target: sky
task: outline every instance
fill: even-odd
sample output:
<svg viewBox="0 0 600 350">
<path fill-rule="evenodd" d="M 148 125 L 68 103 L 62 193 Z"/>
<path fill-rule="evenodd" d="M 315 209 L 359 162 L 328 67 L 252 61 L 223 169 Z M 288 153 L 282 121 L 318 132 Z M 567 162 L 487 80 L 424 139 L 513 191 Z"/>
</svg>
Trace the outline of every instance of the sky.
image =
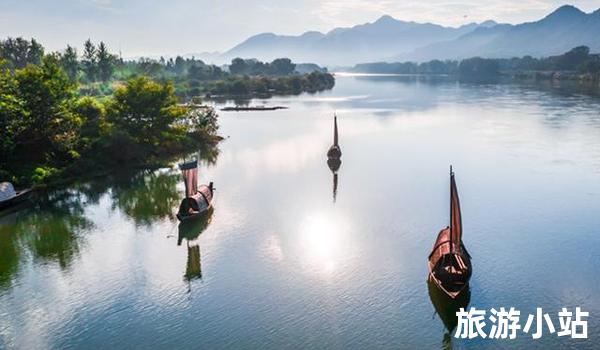
<svg viewBox="0 0 600 350">
<path fill-rule="evenodd" d="M 63 49 L 68 44 L 80 48 L 85 40 L 90 37 L 94 42 L 105 41 L 113 52 L 122 51 L 124 57 L 188 54 L 206 52 L 225 51 L 252 35 L 264 32 L 295 35 L 311 30 L 326 32 L 336 27 L 346 27 L 373 21 L 385 14 L 401 20 L 435 23 L 448 26 L 457 26 L 471 22 L 480 22 L 490 19 L 505 23 L 518 23 L 540 19 L 567 1 L 587 13 L 600 8 L 600 0 L 427 0 L 299 0 L 295 1 L 273 0 L 171 0 L 167 1 L 147 0 L 0 0 L 0 38 L 11 36 L 35 37 L 50 51 Z"/>
</svg>

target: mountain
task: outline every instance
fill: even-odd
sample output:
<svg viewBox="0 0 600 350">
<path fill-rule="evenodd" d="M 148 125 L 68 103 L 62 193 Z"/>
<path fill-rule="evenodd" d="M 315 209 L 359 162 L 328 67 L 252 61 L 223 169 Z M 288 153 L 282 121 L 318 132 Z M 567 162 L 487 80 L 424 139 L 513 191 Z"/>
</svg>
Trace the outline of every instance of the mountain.
<svg viewBox="0 0 600 350">
<path fill-rule="evenodd" d="M 251 37 L 228 51 L 221 56 L 225 61 L 236 57 L 253 58 L 264 60 L 270 60 L 280 57 L 288 57 L 297 62 L 315 62 L 321 64 L 351 64 L 388 58 L 403 52 L 410 52 L 420 47 L 437 42 L 453 40 L 478 28 L 486 28 L 497 25 L 492 21 L 487 21 L 480 25 L 473 23 L 467 24 L 457 28 L 447 27 L 429 23 L 421 23 L 401 21 L 386 15 L 373 22 L 346 28 L 336 28 L 326 33 L 314 32 L 307 32 L 298 36 L 288 36 L 265 33 Z"/>
<path fill-rule="evenodd" d="M 435 59 L 459 59 L 476 56 L 494 58 L 505 58 L 529 55 L 536 57 L 555 55 L 564 53 L 577 46 L 584 45 L 590 47 L 592 52 L 600 52 L 600 10 L 588 14 L 573 6 L 566 5 L 559 8 L 539 21 L 513 25 L 497 25 L 490 27 L 480 27 L 455 39 L 426 45 L 409 53 L 401 53 L 395 56 L 395 61 L 403 61 L 407 60 L 424 61 Z"/>
</svg>

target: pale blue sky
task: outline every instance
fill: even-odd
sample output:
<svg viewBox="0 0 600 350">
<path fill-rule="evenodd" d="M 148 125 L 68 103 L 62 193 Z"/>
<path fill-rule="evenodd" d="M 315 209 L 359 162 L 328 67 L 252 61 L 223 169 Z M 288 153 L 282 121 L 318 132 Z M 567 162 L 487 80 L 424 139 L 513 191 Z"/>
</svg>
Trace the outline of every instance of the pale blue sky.
<svg viewBox="0 0 600 350">
<path fill-rule="evenodd" d="M 515 23 L 536 20 L 566 2 L 551 0 L 380 0 L 309 0 L 293 1 L 271 0 L 175 0 L 163 1 L 141 0 L 0 0 L 0 37 L 13 36 L 37 37 L 50 50 L 62 49 L 68 43 L 81 48 L 82 42 L 89 37 L 96 41 L 104 40 L 116 52 L 120 47 L 125 56 L 196 53 L 207 51 L 224 51 L 251 35 L 263 32 L 273 32 L 281 34 L 298 34 L 308 30 L 327 31 L 338 26 L 348 26 L 372 21 L 386 13 L 398 19 L 455 26 L 469 22 L 491 19 L 501 22 Z M 600 8 L 600 0 L 570 0 L 569 2 L 587 13 Z"/>
</svg>

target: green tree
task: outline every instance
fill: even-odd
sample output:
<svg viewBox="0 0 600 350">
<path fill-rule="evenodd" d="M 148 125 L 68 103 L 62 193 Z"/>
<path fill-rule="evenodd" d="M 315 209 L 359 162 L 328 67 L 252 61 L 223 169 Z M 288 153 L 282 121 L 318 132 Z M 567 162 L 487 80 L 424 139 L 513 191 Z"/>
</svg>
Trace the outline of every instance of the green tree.
<svg viewBox="0 0 600 350">
<path fill-rule="evenodd" d="M 27 63 L 30 64 L 40 64 L 44 56 L 44 50 L 42 45 L 38 43 L 35 39 L 31 39 L 28 47 L 27 54 Z"/>
<path fill-rule="evenodd" d="M 125 84 L 115 90 L 109 116 L 109 120 L 119 129 L 127 132 L 140 144 L 147 144 L 158 145 L 162 139 L 180 135 L 181 130 L 176 127 L 176 123 L 181 122 L 184 118 L 187 112 L 186 108 L 178 106 L 172 83 L 156 83 L 146 77 L 135 77 L 125 82 Z"/>
<path fill-rule="evenodd" d="M 79 65 L 78 61 L 77 52 L 75 48 L 68 45 L 65 50 L 60 56 L 59 62 L 62 69 L 67 75 L 71 81 L 76 82 L 79 69 Z"/>
<path fill-rule="evenodd" d="M 272 61 L 270 65 L 272 74 L 277 75 L 289 75 L 293 73 L 294 73 L 296 65 L 292 63 L 290 59 L 288 58 L 279 58 Z"/>
<path fill-rule="evenodd" d="M 97 72 L 97 65 L 96 48 L 89 38 L 84 44 L 84 49 L 82 61 L 83 69 L 85 73 L 86 77 L 89 82 L 93 82 L 96 80 Z"/>
<path fill-rule="evenodd" d="M 9 164 L 3 164 L 13 153 L 18 141 L 17 136 L 21 131 L 21 124 L 26 113 L 24 109 L 24 103 L 18 96 L 18 86 L 17 81 L 12 73 L 6 68 L 0 69 L 0 152 L 3 156 L 0 161 L 0 169 L 7 169 Z"/>
<path fill-rule="evenodd" d="M 10 137 L 8 141 L 2 141 L 3 148 L 13 148 L 5 159 L 13 168 L 17 168 L 21 165 L 28 166 L 34 165 L 42 167 L 59 165 L 78 157 L 76 150 L 78 139 L 78 133 L 81 120 L 70 110 L 75 94 L 75 86 L 60 68 L 54 56 L 50 55 L 43 58 L 41 65 L 29 65 L 10 74 L 3 73 L 0 112 L 2 123 L 8 126 Z M 42 173 L 52 173 L 41 168 Z"/>
<path fill-rule="evenodd" d="M 114 55 L 110 54 L 104 42 L 100 42 L 96 53 L 96 57 L 98 69 L 98 75 L 100 79 L 104 82 L 110 80 L 113 74 L 114 70 L 114 63 L 116 59 Z"/>
<path fill-rule="evenodd" d="M 239 75 L 246 74 L 246 73 L 248 69 L 248 65 L 244 59 L 240 58 L 237 58 L 233 59 L 229 68 L 230 73 L 234 75 Z"/>
<path fill-rule="evenodd" d="M 4 41 L 0 41 L 0 58 L 8 61 L 12 68 L 17 69 L 23 68 L 28 64 L 38 64 L 40 63 L 44 53 L 43 47 L 33 39 L 28 41 L 20 37 L 16 38 L 8 38 Z"/>
</svg>

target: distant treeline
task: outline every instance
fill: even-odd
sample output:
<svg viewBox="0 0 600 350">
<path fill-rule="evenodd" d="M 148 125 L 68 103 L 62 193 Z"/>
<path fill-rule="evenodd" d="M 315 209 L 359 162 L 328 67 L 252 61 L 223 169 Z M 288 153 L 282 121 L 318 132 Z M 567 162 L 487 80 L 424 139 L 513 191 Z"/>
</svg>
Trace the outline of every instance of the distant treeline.
<svg viewBox="0 0 600 350">
<path fill-rule="evenodd" d="M 500 59 L 492 59 L 476 57 L 457 61 L 451 60 L 443 61 L 437 60 L 421 63 L 410 62 L 394 63 L 383 62 L 360 64 L 350 69 L 355 72 L 395 74 L 436 74 L 455 75 L 461 78 L 485 79 L 503 76 L 510 76 L 516 78 L 525 78 L 529 77 L 537 79 L 567 77 L 590 80 L 598 80 L 600 72 L 600 54 L 590 54 L 589 48 L 585 46 L 579 46 L 561 55 L 542 58 L 534 58 L 530 56 L 525 56 L 520 58 Z"/>
<path fill-rule="evenodd" d="M 314 92 L 332 88 L 334 84 L 334 77 L 316 65 L 304 64 L 298 67 L 290 59 L 281 58 L 268 62 L 236 58 L 227 66 L 218 66 L 205 63 L 199 59 L 182 57 L 153 59 L 143 58 L 136 60 L 124 60 L 108 50 L 107 45 L 102 42 L 96 45 L 88 40 L 84 43 L 81 55 L 73 46 L 67 46 L 65 50 L 48 54 L 53 57 L 72 82 L 80 83 L 80 93 L 87 95 L 110 95 L 114 87 L 112 82 L 123 81 L 135 76 L 147 76 L 158 81 L 172 81 L 177 95 L 184 97 L 192 97 L 204 95 L 239 94 L 287 94 L 308 91 Z M 40 64 L 45 49 L 34 39 L 28 40 L 21 38 L 9 38 L 0 42 L 0 59 L 5 60 L 5 66 L 10 69 L 24 68 L 28 64 Z"/>
</svg>

